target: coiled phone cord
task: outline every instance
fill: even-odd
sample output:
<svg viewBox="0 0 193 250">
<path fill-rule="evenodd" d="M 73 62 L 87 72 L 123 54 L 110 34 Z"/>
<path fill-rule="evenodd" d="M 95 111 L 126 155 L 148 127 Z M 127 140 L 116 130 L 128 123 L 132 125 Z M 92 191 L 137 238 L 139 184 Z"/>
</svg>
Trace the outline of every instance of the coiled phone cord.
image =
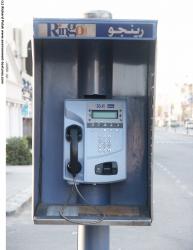
<svg viewBox="0 0 193 250">
<path fill-rule="evenodd" d="M 74 190 L 77 194 L 86 204 L 87 205 L 91 206 L 98 214 L 100 217 L 100 218 L 94 221 L 85 223 L 81 222 L 77 220 L 71 219 L 64 215 L 64 212 L 65 206 L 62 207 L 59 212 L 61 217 L 67 221 L 73 224 L 84 225 L 93 225 L 99 223 L 103 221 L 105 217 L 105 214 L 98 208 L 94 205 L 89 204 L 89 202 L 87 200 L 80 191 L 78 187 L 74 177 L 73 178 L 73 185 L 70 193 L 66 203 L 68 205 L 72 197 L 72 195 L 74 192 Z"/>
</svg>

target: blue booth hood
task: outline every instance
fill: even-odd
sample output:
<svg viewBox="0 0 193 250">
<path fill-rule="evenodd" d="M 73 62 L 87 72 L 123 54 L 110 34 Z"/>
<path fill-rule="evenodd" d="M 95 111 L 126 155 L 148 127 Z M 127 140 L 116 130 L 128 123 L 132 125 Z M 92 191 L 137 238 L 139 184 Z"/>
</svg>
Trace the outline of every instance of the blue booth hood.
<svg viewBox="0 0 193 250">
<path fill-rule="evenodd" d="M 130 20 L 108 19 L 43 19 L 35 18 L 33 22 L 34 24 L 34 39 L 93 39 L 116 40 L 156 40 L 157 36 L 157 20 Z"/>
</svg>

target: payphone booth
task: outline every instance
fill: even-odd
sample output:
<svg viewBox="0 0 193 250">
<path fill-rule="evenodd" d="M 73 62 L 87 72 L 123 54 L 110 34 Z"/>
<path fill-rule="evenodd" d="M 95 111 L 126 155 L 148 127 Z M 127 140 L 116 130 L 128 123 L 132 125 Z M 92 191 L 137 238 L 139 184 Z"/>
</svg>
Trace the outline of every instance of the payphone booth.
<svg viewBox="0 0 193 250">
<path fill-rule="evenodd" d="M 103 225 L 150 225 L 152 221 L 152 142 L 154 95 L 156 32 L 157 22 L 153 21 L 89 19 L 34 19 L 34 66 L 35 74 L 34 97 L 34 177 L 33 216 L 35 224 L 81 224 L 90 225 L 94 224 Z"/>
</svg>

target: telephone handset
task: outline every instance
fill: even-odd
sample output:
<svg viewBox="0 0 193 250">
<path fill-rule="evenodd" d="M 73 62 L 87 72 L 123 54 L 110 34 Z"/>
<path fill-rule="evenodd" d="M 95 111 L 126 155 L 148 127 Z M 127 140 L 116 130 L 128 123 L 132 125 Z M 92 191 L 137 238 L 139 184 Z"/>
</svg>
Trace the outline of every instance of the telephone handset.
<svg viewBox="0 0 193 250">
<path fill-rule="evenodd" d="M 81 165 L 79 161 L 78 160 L 78 143 L 82 138 L 82 130 L 80 126 L 76 125 L 70 125 L 66 130 L 66 138 L 70 143 L 70 160 L 68 164 L 67 163 L 67 168 L 68 170 L 72 175 L 74 178 L 81 170 Z"/>
</svg>

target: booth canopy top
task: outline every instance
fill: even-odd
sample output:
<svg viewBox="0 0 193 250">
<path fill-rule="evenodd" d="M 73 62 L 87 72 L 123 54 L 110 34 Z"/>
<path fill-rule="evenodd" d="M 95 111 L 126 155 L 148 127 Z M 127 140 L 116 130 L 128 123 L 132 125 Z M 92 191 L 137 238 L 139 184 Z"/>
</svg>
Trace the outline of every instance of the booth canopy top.
<svg viewBox="0 0 193 250">
<path fill-rule="evenodd" d="M 93 39 L 116 40 L 156 40 L 157 36 L 157 21 L 153 20 L 130 20 L 108 19 L 43 19 L 35 18 L 33 24 L 34 22 L 34 39 Z"/>
</svg>

